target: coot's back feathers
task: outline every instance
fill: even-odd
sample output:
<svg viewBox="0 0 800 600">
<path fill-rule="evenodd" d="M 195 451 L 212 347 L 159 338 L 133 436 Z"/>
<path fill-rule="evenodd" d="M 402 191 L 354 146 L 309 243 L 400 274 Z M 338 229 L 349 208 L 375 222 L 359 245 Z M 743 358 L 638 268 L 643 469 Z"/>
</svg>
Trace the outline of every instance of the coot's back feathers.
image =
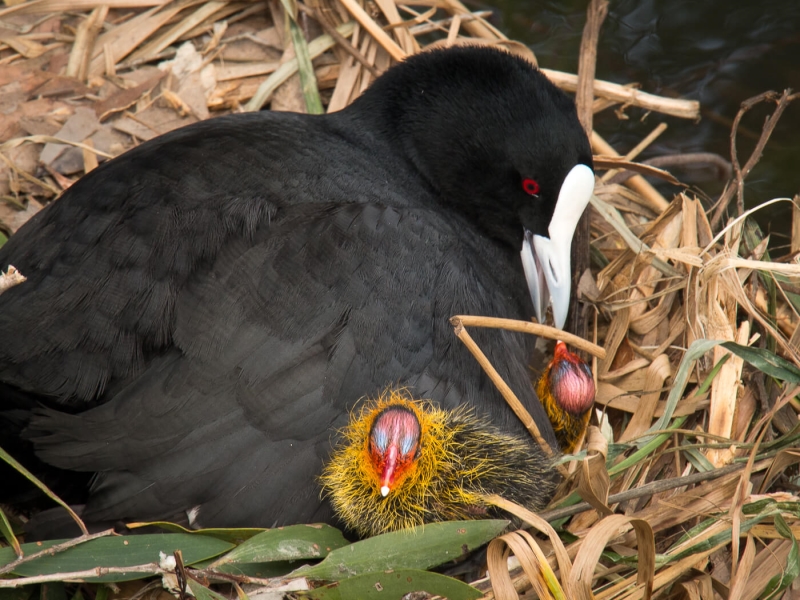
<svg viewBox="0 0 800 600">
<path fill-rule="evenodd" d="M 43 461 L 69 470 L 97 472 L 84 514 L 88 520 L 169 518 L 188 513 L 193 524 L 266 526 L 331 518 L 328 505 L 320 500 L 317 476 L 331 448 L 334 430 L 344 425 L 353 402 L 400 382 L 446 409 L 469 404 L 506 431 L 524 431 L 470 355 L 455 339 L 447 319 L 454 314 L 484 314 L 526 319 L 533 313 L 519 256 L 524 230 L 545 236 L 566 174 L 591 166 L 591 153 L 571 101 L 522 60 L 494 50 L 464 47 L 415 56 L 387 72 L 355 104 L 338 113 L 318 117 L 269 112 L 216 118 L 154 139 L 91 172 L 20 230 L 0 251 L 0 266 L 15 265 L 29 280 L 0 296 L 0 413 L 4 389 L 20 390 L 52 407 L 38 412 L 26 432 Z M 550 443 L 556 441 L 527 378 L 531 339 L 506 331 L 476 332 L 477 341 L 534 416 Z M 524 177 L 537 180 L 542 190 L 533 197 L 521 187 Z"/>
</svg>

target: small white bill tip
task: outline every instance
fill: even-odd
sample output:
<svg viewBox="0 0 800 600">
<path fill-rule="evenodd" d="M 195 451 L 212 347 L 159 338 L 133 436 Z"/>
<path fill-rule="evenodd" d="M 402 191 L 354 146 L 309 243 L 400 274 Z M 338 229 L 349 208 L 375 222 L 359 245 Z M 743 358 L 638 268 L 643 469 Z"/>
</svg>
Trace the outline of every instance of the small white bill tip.
<svg viewBox="0 0 800 600">
<path fill-rule="evenodd" d="M 382 497 L 386 497 L 389 493 L 390 492 L 390 488 L 387 486 L 382 486 L 380 489 L 380 490 Z"/>
</svg>

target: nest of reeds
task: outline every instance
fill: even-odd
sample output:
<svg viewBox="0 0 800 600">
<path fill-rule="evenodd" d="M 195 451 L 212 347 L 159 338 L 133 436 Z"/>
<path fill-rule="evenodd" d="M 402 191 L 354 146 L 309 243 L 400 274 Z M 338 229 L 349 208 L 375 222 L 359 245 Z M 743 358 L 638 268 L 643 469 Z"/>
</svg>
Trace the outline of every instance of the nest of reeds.
<svg viewBox="0 0 800 600">
<path fill-rule="evenodd" d="M 108 537 L 78 539 L 52 550 L 49 564 L 16 539 L 13 524 L 3 517 L 0 529 L 10 548 L 0 549 L 0 594 L 38 584 L 50 586 L 102 576 L 112 583 L 160 574 L 176 595 L 210 598 L 240 594 L 245 583 L 285 592 L 312 581 L 311 597 L 358 597 L 370 590 L 426 590 L 453 598 L 514 598 L 532 588 L 540 597 L 597 598 L 774 598 L 798 592 L 800 509 L 798 497 L 800 357 L 800 213 L 796 199 L 790 252 L 777 257 L 743 205 L 747 175 L 758 160 L 783 110 L 797 96 L 769 92 L 743 103 L 732 132 L 731 179 L 719 199 L 698 198 L 662 167 L 677 160 L 636 162 L 637 156 L 667 128 L 663 123 L 623 156 L 592 131 L 592 115 L 600 110 L 647 111 L 653 123 L 663 114 L 697 120 L 698 103 L 660 96 L 594 79 L 596 44 L 607 6 L 591 1 L 577 75 L 542 69 L 559 87 L 575 93 L 581 119 L 592 138 L 599 180 L 583 231 L 592 253 L 578 256 L 576 331 L 596 344 L 597 411 L 582 451 L 561 462 L 568 479 L 552 507 L 538 516 L 506 506 L 538 533 L 512 532 L 492 541 L 487 554 L 489 578 L 449 587 L 426 569 L 436 564 L 436 544 L 470 534 L 470 548 L 496 535 L 493 526 L 426 527 L 421 537 L 375 538 L 346 547 L 366 563 L 326 569 L 341 541 L 325 527 L 292 532 L 296 559 L 330 557 L 305 571 L 287 575 L 299 565 L 280 552 L 280 533 L 240 530 L 183 538 L 160 563 L 131 554 L 140 542 L 126 540 L 127 550 Z M 537 60 L 526 46 L 509 40 L 486 20 L 487 12 L 471 12 L 458 0 L 305 0 L 232 1 L 182 0 L 6 0 L 0 14 L 0 228 L 8 235 L 97 163 L 169 130 L 225 112 L 262 109 L 318 112 L 340 110 L 394 62 L 433 45 L 493 44 Z M 742 115 L 759 101 L 775 104 L 754 151 L 745 161 L 736 154 L 736 128 Z M 138 583 L 60 587 L 75 595 L 137 597 L 155 588 Z M 667 198 L 649 182 L 658 177 L 672 186 Z M 81 556 L 78 550 L 100 542 L 107 545 Z M 459 334 L 472 324 L 456 321 Z"/>
</svg>

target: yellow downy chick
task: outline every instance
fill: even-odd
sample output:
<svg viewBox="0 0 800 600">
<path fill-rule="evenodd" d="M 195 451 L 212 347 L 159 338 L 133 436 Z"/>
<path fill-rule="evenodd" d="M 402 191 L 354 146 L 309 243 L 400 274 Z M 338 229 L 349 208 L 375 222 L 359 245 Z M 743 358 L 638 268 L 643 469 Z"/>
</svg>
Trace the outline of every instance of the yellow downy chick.
<svg viewBox="0 0 800 600">
<path fill-rule="evenodd" d="M 343 441 L 335 450 L 321 477 L 323 488 L 340 518 L 362 537 L 438 521 L 485 518 L 502 514 L 499 510 L 486 504 L 483 496 L 497 494 L 535 510 L 541 508 L 551 497 L 558 479 L 550 461 L 533 441 L 526 437 L 505 433 L 466 407 L 447 412 L 426 401 L 412 399 L 404 390 L 390 390 L 378 399 L 365 402 L 342 433 Z"/>
</svg>

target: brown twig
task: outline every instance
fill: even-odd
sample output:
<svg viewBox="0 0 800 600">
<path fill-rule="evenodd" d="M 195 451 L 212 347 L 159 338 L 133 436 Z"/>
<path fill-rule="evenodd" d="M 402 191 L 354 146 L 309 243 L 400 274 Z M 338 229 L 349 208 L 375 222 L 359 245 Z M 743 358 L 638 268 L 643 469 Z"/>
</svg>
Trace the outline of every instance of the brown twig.
<svg viewBox="0 0 800 600">
<path fill-rule="evenodd" d="M 780 95 L 774 91 L 768 91 L 744 101 L 741 105 L 740 109 L 735 118 L 730 136 L 732 163 L 735 177 L 729 183 L 718 200 L 715 212 L 711 220 L 711 229 L 716 230 L 733 196 L 737 193 L 737 205 L 738 215 L 742 215 L 744 211 L 744 180 L 759 161 L 766 145 L 779 119 L 790 102 L 799 96 L 796 94 L 791 94 L 791 90 L 787 89 Z M 758 104 L 765 101 L 778 101 L 774 112 L 765 121 L 761 135 L 754 149 L 743 168 L 740 165 L 736 144 L 736 137 L 740 122 L 746 112 Z"/>
<path fill-rule="evenodd" d="M 376 42 L 386 50 L 394 60 L 399 61 L 403 60 L 407 55 L 405 51 L 383 30 L 355 0 L 340 0 L 340 2 L 357 22 L 374 38 Z"/>
<path fill-rule="evenodd" d="M 116 534 L 112 528 L 98 533 L 83 535 L 27 556 L 19 557 L 14 561 L 5 565 L 0 568 L 0 575 L 13 572 L 19 566 L 45 556 L 51 556 L 92 540 Z"/>
<path fill-rule="evenodd" d="M 510 407 L 549 458 L 555 458 L 555 453 L 548 442 L 544 439 L 536 423 L 530 414 L 493 366 L 489 360 L 466 330 L 459 317 L 452 317 L 450 321 L 454 328 L 454 333 L 473 355 L 503 396 Z M 563 476 L 567 475 L 564 465 L 558 465 L 558 469 Z"/>
<path fill-rule="evenodd" d="M 175 560 L 175 574 L 177 582 L 177 592 L 180 600 L 186 600 L 190 597 L 187 593 L 187 575 L 182 556 L 182 550 L 176 550 L 172 553 Z"/>
<path fill-rule="evenodd" d="M 596 79 L 593 83 L 594 96 L 629 105 L 636 106 L 646 110 L 667 114 L 681 118 L 696 120 L 700 117 L 699 101 L 674 98 L 668 98 L 647 93 L 633 87 Z M 577 75 L 560 71 L 542 68 L 541 72 L 547 76 L 553 83 L 563 90 L 573 92 L 577 90 L 578 79 Z"/>
<path fill-rule="evenodd" d="M 638 155 L 653 143 L 667 128 L 667 124 L 662 122 L 631 150 L 623 157 L 627 161 L 634 161 Z M 617 170 L 610 170 L 600 178 L 600 182 L 607 182 L 613 178 L 618 172 Z"/>
<path fill-rule="evenodd" d="M 133 573 L 160 574 L 164 572 L 158 565 L 154 563 L 139 565 L 127 567 L 97 567 L 90 569 L 80 571 L 55 573 L 14 579 L 0 580 L 0 589 L 7 588 L 15 588 L 39 583 L 83 581 L 87 579 L 99 577 L 109 574 L 124 574 Z"/>
<path fill-rule="evenodd" d="M 564 342 L 597 357 L 602 360 L 607 356 L 604 348 L 575 335 L 556 328 L 541 324 L 518 320 L 482 316 L 456 315 L 449 321 L 455 326 L 457 321 L 464 326 L 502 329 L 530 334 L 554 340 L 559 340 Z"/>
<path fill-rule="evenodd" d="M 587 19 L 581 40 L 576 97 L 578 116 L 588 138 L 592 135 L 594 108 L 594 86 L 597 56 L 597 48 L 600 29 L 608 11 L 608 0 L 591 0 L 587 12 Z M 577 290 L 581 275 L 588 270 L 590 265 L 590 240 L 589 211 L 585 211 L 580 220 L 574 233 L 574 241 L 571 249 L 570 258 L 573 267 L 571 285 Z M 570 298 L 568 309 L 568 323 L 571 330 L 584 337 L 588 334 L 588 323 L 586 314 L 576 294 Z"/>
<path fill-rule="evenodd" d="M 693 153 L 669 155 L 660 156 L 641 161 L 641 164 L 647 165 L 659 168 L 689 167 L 698 167 L 707 166 L 714 167 L 717 171 L 717 175 L 719 179 L 729 179 L 734 171 L 729 161 L 717 154 L 708 152 L 699 152 Z M 636 173 L 629 171 L 624 171 L 616 174 L 606 182 L 610 184 L 615 183 L 620 184 L 625 182 Z"/>
<path fill-rule="evenodd" d="M 452 23 L 455 17 L 449 17 L 436 21 L 425 20 L 419 24 L 408 27 L 409 32 L 413 35 L 417 36 L 437 31 L 447 31 Z M 473 13 L 459 15 L 462 24 L 478 19 L 483 19 L 492 15 L 491 11 L 476 11 Z M 405 24 L 398 24 L 393 27 L 405 26 Z M 410 23 L 413 21 L 409 21 L 405 23 Z"/>
<path fill-rule="evenodd" d="M 656 212 L 656 214 L 661 214 L 669 206 L 669 202 L 646 180 L 640 175 L 635 175 L 625 184 L 629 187 L 640 194 L 650 208 Z M 612 146 L 607 142 L 596 132 L 592 132 L 591 140 L 593 151 L 597 154 L 614 157 L 620 156 Z"/>
<path fill-rule="evenodd" d="M 620 493 L 610 495 L 608 499 L 608 505 L 615 504 L 656 494 L 673 489 L 715 479 L 744 469 L 745 463 L 728 465 L 714 470 L 692 474 L 687 476 L 655 481 Z M 593 509 L 586 501 L 575 505 L 541 512 L 539 516 L 550 522 L 569 517 Z"/>
<path fill-rule="evenodd" d="M 351 44 L 349 40 L 343 36 L 333 27 L 320 17 L 315 10 L 301 3 L 296 4 L 300 10 L 304 12 L 318 23 L 326 33 L 332 37 L 343 50 L 349 54 L 356 60 L 374 76 L 378 77 L 382 72 L 371 64 L 363 54 Z"/>
</svg>

